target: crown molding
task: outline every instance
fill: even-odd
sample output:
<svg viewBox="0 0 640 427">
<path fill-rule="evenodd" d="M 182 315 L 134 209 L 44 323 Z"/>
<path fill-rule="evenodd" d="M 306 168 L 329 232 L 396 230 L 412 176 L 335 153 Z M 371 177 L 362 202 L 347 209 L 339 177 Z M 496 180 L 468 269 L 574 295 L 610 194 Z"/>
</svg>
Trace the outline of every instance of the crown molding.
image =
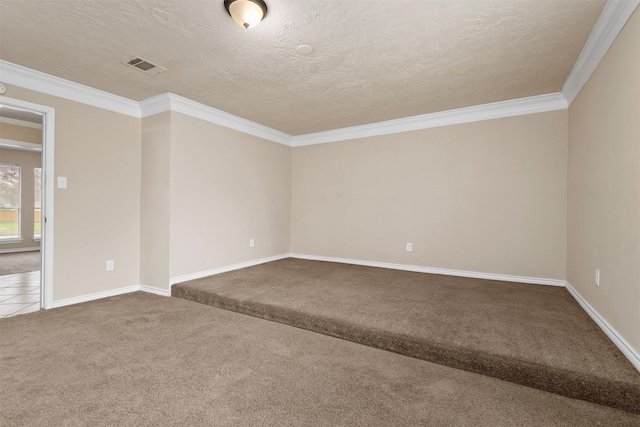
<svg viewBox="0 0 640 427">
<path fill-rule="evenodd" d="M 472 122 L 559 110 L 568 108 L 567 101 L 561 93 L 548 94 L 492 103 L 428 114 L 358 126 L 351 127 L 303 135 L 293 136 L 293 146 L 296 147 L 355 139 L 360 138 L 384 135 Z"/>
<path fill-rule="evenodd" d="M 492 103 L 387 121 L 309 134 L 293 136 L 171 93 L 164 93 L 138 102 L 7 62 L 0 59 L 0 81 L 18 86 L 131 116 L 141 118 L 149 117 L 167 111 L 176 111 L 212 123 L 291 147 L 296 147 L 370 137 L 493 119 L 558 110 L 568 108 L 568 102 L 561 92 Z"/>
<path fill-rule="evenodd" d="M 5 117 L 0 117 L 0 123 L 10 124 L 13 125 L 30 128 L 42 130 L 42 124 L 35 123 L 23 120 L 21 120 Z"/>
<path fill-rule="evenodd" d="M 608 0 L 588 39 L 570 73 L 561 91 L 570 105 L 586 83 L 626 23 L 640 4 L 640 0 Z"/>
<path fill-rule="evenodd" d="M 164 112 L 171 111 L 171 100 L 170 93 L 164 93 L 144 100 L 139 103 L 141 114 L 141 118 L 145 118 L 153 116 Z"/>
<path fill-rule="evenodd" d="M 135 117 L 141 118 L 140 107 L 138 102 L 83 85 L 24 67 L 0 59 L 0 81 L 9 84 L 44 93 L 77 102 Z"/>
<path fill-rule="evenodd" d="M 292 137 L 285 133 L 205 105 L 171 93 L 165 93 L 140 102 L 142 117 L 147 117 L 168 111 L 178 112 L 212 123 L 284 145 L 292 147 Z"/>
</svg>

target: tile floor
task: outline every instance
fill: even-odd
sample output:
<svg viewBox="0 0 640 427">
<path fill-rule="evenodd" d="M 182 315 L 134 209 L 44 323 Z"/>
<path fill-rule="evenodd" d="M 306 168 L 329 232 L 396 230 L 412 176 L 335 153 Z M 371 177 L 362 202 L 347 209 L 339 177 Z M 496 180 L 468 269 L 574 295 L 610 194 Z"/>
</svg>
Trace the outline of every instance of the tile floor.
<svg viewBox="0 0 640 427">
<path fill-rule="evenodd" d="M 0 276 L 0 318 L 8 317 L 21 314 L 37 311 L 40 309 L 40 271 L 23 273 Z"/>
</svg>

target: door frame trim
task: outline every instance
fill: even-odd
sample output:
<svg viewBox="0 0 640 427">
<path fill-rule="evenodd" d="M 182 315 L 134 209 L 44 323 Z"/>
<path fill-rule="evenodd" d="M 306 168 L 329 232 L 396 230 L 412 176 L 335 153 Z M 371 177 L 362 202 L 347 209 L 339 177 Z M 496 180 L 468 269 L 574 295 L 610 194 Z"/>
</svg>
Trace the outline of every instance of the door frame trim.
<svg viewBox="0 0 640 427">
<path fill-rule="evenodd" d="M 54 235 L 54 168 L 55 108 L 8 97 L 0 96 L 0 105 L 31 111 L 42 114 L 42 166 L 43 172 L 42 189 L 43 223 L 41 229 L 41 289 L 40 302 L 41 308 L 48 309 L 53 307 Z"/>
</svg>

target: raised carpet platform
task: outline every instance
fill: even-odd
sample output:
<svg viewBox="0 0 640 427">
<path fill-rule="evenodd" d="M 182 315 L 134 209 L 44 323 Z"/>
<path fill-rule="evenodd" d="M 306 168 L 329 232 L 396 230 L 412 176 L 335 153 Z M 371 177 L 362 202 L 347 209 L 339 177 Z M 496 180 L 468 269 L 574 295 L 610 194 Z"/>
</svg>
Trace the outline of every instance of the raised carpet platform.
<svg viewBox="0 0 640 427">
<path fill-rule="evenodd" d="M 451 367 L 478 373 L 523 385 L 640 414 L 640 374 L 563 288 L 408 272 L 290 258 L 174 285 L 171 290 L 173 296 L 286 324 Z"/>
</svg>

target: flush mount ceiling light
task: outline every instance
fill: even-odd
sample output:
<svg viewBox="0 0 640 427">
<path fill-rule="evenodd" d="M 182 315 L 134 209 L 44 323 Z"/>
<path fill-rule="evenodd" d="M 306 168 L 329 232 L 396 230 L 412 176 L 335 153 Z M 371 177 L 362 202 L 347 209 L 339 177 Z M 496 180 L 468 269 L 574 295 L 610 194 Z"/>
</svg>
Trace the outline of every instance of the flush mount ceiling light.
<svg viewBox="0 0 640 427">
<path fill-rule="evenodd" d="M 228 13 L 239 26 L 246 28 L 253 28 L 259 24 L 267 13 L 267 6 L 265 2 L 261 0 L 225 0 L 224 5 Z"/>
</svg>

